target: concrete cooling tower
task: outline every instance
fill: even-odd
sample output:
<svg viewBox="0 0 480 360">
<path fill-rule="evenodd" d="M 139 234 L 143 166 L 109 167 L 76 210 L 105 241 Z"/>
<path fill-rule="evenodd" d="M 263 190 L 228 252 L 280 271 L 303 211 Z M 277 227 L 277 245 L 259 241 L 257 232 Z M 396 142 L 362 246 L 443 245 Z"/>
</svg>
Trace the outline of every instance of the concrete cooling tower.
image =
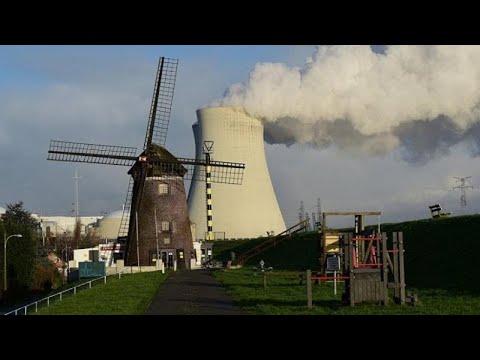
<svg viewBox="0 0 480 360">
<path fill-rule="evenodd" d="M 204 141 L 214 141 L 211 160 L 245 163 L 243 181 L 241 185 L 236 185 L 216 183 L 211 184 L 212 224 L 216 239 L 224 238 L 255 238 L 261 236 L 268 236 L 267 232 L 281 233 L 286 228 L 271 181 L 265 155 L 263 132 L 263 125 L 260 120 L 249 116 L 240 110 L 228 107 L 206 108 L 197 110 L 197 121 L 193 126 L 196 148 L 196 158 L 203 158 L 203 147 Z M 205 239 L 207 230 L 206 187 L 205 182 L 199 181 L 193 181 L 190 187 L 188 198 L 189 214 L 190 219 L 195 225 L 197 239 Z M 212 166 L 212 173 L 216 170 Z"/>
</svg>

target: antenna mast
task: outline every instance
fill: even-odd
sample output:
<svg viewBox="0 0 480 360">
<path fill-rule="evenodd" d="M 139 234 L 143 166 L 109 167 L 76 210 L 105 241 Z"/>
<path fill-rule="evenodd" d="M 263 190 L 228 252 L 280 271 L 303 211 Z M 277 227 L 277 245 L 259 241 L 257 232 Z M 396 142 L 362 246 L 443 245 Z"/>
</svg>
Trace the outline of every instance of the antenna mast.
<svg viewBox="0 0 480 360">
<path fill-rule="evenodd" d="M 467 206 L 466 194 L 466 190 L 469 189 L 473 189 L 473 186 L 470 185 L 470 180 L 471 176 L 467 176 L 469 177 L 455 177 L 456 181 L 460 184 L 454 187 L 453 186 L 453 190 L 459 189 L 461 192 L 460 200 L 462 208 L 463 207 Z"/>
<path fill-rule="evenodd" d="M 75 195 L 75 221 L 78 222 L 79 216 L 79 199 L 78 184 L 78 180 L 79 178 L 77 174 L 77 170 L 75 167 L 75 173 L 73 179 L 74 179 Z"/>
</svg>

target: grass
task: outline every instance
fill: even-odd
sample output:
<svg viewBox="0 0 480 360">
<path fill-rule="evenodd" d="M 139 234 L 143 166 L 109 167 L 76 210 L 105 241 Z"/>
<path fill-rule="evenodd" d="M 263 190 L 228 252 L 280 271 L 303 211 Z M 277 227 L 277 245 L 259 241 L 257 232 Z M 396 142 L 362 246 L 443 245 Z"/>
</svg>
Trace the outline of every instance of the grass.
<svg viewBox="0 0 480 360">
<path fill-rule="evenodd" d="M 437 218 L 393 224 L 382 224 L 382 230 L 388 234 L 394 231 L 404 232 L 405 256 L 405 267 L 407 290 L 417 292 L 420 302 L 417 307 L 392 305 L 387 307 L 363 304 L 352 308 L 343 306 L 333 296 L 333 290 L 330 284 L 314 287 L 314 309 L 310 310 L 306 308 L 306 292 L 305 285 L 298 285 L 298 273 L 307 269 L 318 270 L 318 234 L 312 232 L 293 237 L 251 259 L 244 269 L 217 272 L 216 276 L 220 279 L 233 299 L 248 312 L 256 314 L 480 314 L 480 282 L 475 279 L 480 278 L 480 268 L 477 264 L 480 253 L 480 242 L 476 236 L 480 231 L 480 215 Z M 223 260 L 229 258 L 231 251 L 235 251 L 237 256 L 242 252 L 258 244 L 261 239 L 243 241 L 237 245 L 234 241 L 216 242 L 213 248 L 214 255 Z M 261 277 L 253 275 L 252 266 L 257 266 L 262 258 L 267 266 L 272 266 L 275 270 L 267 289 L 263 289 Z"/>
<path fill-rule="evenodd" d="M 44 315 L 116 315 L 143 314 L 162 283 L 166 279 L 167 275 L 157 271 L 153 272 L 136 274 L 124 274 L 120 280 L 114 276 L 108 277 L 107 284 L 103 285 L 103 281 L 99 281 L 90 289 L 87 287 L 80 291 L 75 295 L 66 295 L 62 301 L 57 300 L 48 307 L 44 307 L 40 308 L 37 314 Z"/>
<path fill-rule="evenodd" d="M 341 294 L 343 290 L 343 283 L 338 283 L 337 295 L 333 295 L 333 283 L 318 285 L 312 284 L 313 302 L 313 309 L 307 309 L 306 285 L 304 280 L 303 285 L 299 284 L 299 272 L 285 271 L 276 271 L 267 274 L 267 288 L 263 288 L 263 278 L 261 273 L 256 273 L 247 267 L 233 270 L 215 271 L 216 278 L 220 280 L 225 288 L 228 295 L 249 314 L 266 315 L 405 315 L 409 314 L 413 315 L 428 314 L 434 315 L 449 314 L 480 314 L 480 297 L 470 295 L 466 293 L 454 293 L 441 289 L 414 289 L 419 297 L 419 302 L 414 306 L 408 305 L 402 306 L 394 304 L 387 306 L 380 306 L 376 304 L 363 303 L 353 307 L 343 305 L 341 301 Z"/>
</svg>

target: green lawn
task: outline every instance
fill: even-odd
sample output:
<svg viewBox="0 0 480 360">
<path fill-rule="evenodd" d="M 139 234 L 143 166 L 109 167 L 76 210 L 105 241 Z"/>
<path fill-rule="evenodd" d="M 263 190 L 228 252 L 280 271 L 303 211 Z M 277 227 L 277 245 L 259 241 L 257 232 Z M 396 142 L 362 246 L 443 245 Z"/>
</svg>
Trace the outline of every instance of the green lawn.
<svg viewBox="0 0 480 360">
<path fill-rule="evenodd" d="M 162 283 L 166 279 L 167 275 L 160 272 L 148 272 L 150 273 L 130 274 L 123 274 L 120 280 L 115 276 L 108 277 L 106 286 L 101 280 L 95 283 L 90 290 L 87 285 L 75 295 L 67 295 L 62 301 L 57 300 L 48 307 L 41 307 L 37 314 L 46 315 L 107 315 L 122 314 L 126 315 L 143 314 Z"/>
<path fill-rule="evenodd" d="M 338 315 L 409 314 L 480 314 L 480 296 L 474 296 L 468 293 L 454 292 L 441 289 L 412 289 L 419 295 L 419 301 L 415 306 L 407 305 L 401 306 L 393 303 L 387 306 L 372 304 L 360 304 L 354 307 L 342 305 L 341 301 L 342 283 L 338 287 L 336 297 L 333 293 L 333 284 L 312 285 L 313 297 L 313 309 L 307 309 L 306 286 L 304 280 L 303 285 L 299 284 L 299 272 L 285 271 L 275 271 L 267 275 L 267 288 L 263 288 L 263 277 L 258 273 L 254 276 L 254 271 L 249 268 L 221 271 L 216 271 L 215 276 L 221 281 L 230 297 L 248 313 L 263 315 Z"/>
</svg>

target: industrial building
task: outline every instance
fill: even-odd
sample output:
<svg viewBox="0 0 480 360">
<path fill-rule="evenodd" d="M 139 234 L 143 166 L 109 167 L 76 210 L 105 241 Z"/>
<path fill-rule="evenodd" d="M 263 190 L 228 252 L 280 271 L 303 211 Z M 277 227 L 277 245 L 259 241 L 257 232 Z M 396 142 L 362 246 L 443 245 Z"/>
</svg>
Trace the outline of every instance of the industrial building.
<svg viewBox="0 0 480 360">
<path fill-rule="evenodd" d="M 262 122 L 258 119 L 248 115 L 240 109 L 229 107 L 211 107 L 197 110 L 197 122 L 192 125 L 195 141 L 197 159 L 203 158 L 204 141 L 213 141 L 213 152 L 210 159 L 217 161 L 228 161 L 245 163 L 245 168 L 242 185 L 238 186 L 231 186 L 227 184 L 216 183 L 211 185 L 211 206 L 213 229 L 216 239 L 254 238 L 271 234 L 278 234 L 286 229 L 271 180 L 265 155 L 264 142 L 264 130 Z M 195 225 L 197 239 L 204 239 L 207 228 L 206 192 L 205 183 L 197 181 L 191 184 L 188 197 L 189 215 L 190 219 Z M 198 165 L 194 171 L 201 172 Z"/>
<path fill-rule="evenodd" d="M 33 213 L 31 216 L 38 221 L 42 230 L 42 237 L 45 239 L 55 238 L 59 236 L 66 235 L 74 233 L 76 217 L 72 216 L 46 216 L 40 215 Z M 80 216 L 79 219 L 81 225 L 80 230 L 81 235 L 85 235 L 94 227 L 98 220 L 102 218 L 102 216 Z"/>
</svg>

